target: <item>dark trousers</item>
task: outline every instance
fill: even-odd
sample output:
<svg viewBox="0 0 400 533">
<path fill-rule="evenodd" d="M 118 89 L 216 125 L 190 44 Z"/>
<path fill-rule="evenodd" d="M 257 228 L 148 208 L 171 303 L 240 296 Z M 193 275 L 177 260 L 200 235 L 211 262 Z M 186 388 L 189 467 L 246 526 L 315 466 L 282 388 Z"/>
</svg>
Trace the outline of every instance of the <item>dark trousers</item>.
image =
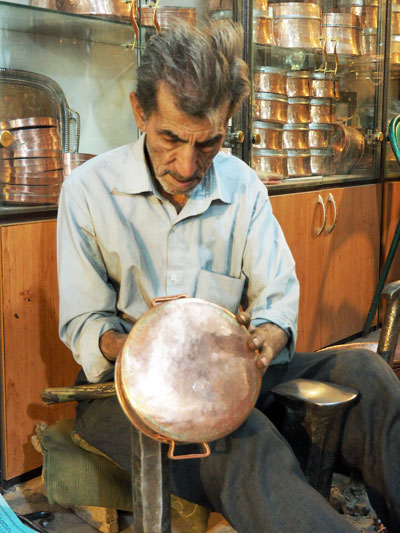
<svg viewBox="0 0 400 533">
<path fill-rule="evenodd" d="M 389 366 L 377 355 L 367 350 L 350 350 L 343 353 L 331 350 L 318 353 L 296 353 L 289 364 L 270 367 L 264 375 L 261 392 L 256 407 L 243 425 L 230 435 L 211 444 L 211 456 L 202 460 L 194 459 L 170 462 L 173 492 L 186 499 L 222 513 L 239 533 L 308 533 L 314 531 L 320 533 L 353 533 L 357 530 L 334 510 L 322 496 L 308 484 L 297 460 L 288 444 L 265 414 L 270 409 L 272 398 L 270 390 L 274 385 L 296 378 L 306 378 L 327 381 L 352 387 L 359 391 L 360 397 L 346 418 L 340 441 L 339 458 L 341 464 L 360 473 L 366 486 L 372 506 L 391 533 L 400 532 L 400 381 Z M 81 402 L 77 409 L 76 429 L 83 438 L 115 460 L 125 469 L 130 469 L 130 423 L 120 408 L 117 398 Z"/>
</svg>

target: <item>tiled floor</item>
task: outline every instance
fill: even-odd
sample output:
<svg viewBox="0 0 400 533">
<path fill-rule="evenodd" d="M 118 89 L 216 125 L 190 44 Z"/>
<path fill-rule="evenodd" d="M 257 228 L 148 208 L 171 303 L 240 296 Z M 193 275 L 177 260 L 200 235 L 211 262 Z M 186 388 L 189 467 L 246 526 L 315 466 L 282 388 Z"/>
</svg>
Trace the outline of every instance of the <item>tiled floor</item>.
<svg viewBox="0 0 400 533">
<path fill-rule="evenodd" d="M 10 507 L 16 512 L 22 514 L 29 513 L 35 511 L 42 511 L 51 510 L 55 516 L 54 520 L 48 523 L 46 530 L 50 533 L 94 533 L 96 530 L 79 518 L 71 511 L 65 509 L 59 506 L 50 506 L 47 501 L 43 484 L 41 478 L 36 478 L 21 485 L 17 485 L 9 489 L 3 494 Z M 366 516 L 347 516 L 347 519 L 353 523 L 359 532 L 370 532 L 377 531 L 374 525 L 372 511 Z M 213 514 L 211 519 L 209 533 L 235 533 L 229 526 L 218 523 L 221 519 L 220 515 Z M 126 513 L 120 515 L 120 531 L 126 533 L 133 533 L 133 529 L 131 525 L 131 516 Z M 172 533 L 190 533 L 185 523 L 176 516 L 173 517 Z M 369 342 L 378 339 L 379 331 L 371 333 L 368 338 Z M 347 478 L 340 478 L 335 478 L 339 484 L 348 482 Z M 400 345 L 399 343 L 396 359 L 400 359 Z M 366 339 L 356 339 L 355 342 L 359 340 L 363 341 Z"/>
</svg>

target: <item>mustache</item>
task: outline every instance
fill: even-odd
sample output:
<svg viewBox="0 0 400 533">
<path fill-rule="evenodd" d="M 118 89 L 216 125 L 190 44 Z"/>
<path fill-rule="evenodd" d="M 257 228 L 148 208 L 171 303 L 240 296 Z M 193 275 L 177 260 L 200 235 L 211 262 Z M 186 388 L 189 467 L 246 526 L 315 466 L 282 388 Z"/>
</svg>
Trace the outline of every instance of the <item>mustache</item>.
<svg viewBox="0 0 400 533">
<path fill-rule="evenodd" d="M 177 181 L 185 182 L 190 181 L 196 179 L 202 179 L 202 175 L 198 172 L 196 172 L 191 176 L 189 178 L 185 177 L 174 171 L 168 170 L 166 170 L 161 173 L 161 177 L 168 175 L 172 176 L 173 178 L 179 180 Z"/>
</svg>

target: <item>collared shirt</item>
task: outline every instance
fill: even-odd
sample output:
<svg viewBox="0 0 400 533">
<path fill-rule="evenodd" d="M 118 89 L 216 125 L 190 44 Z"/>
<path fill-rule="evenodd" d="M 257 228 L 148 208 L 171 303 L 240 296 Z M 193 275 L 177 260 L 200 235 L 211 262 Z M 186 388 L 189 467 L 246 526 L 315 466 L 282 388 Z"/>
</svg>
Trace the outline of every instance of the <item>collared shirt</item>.
<svg viewBox="0 0 400 533">
<path fill-rule="evenodd" d="M 221 153 L 216 156 L 204 179 L 194 190 L 180 212 L 156 190 L 146 163 L 143 135 L 138 141 L 95 157 L 73 171 L 63 184 L 58 211 L 58 273 L 60 297 L 60 337 L 72 351 L 75 359 L 82 366 L 89 381 L 98 382 L 112 378 L 114 365 L 103 356 L 99 348 L 99 337 L 109 329 L 128 333 L 133 323 L 150 307 L 152 298 L 181 294 L 200 298 L 217 303 L 235 313 L 240 305 L 251 314 L 253 325 L 272 322 L 284 329 L 290 337 L 288 345 L 273 362 L 287 362 L 293 352 L 296 339 L 299 290 L 294 261 L 280 228 L 273 214 L 266 189 L 252 170 L 238 158 Z"/>
</svg>

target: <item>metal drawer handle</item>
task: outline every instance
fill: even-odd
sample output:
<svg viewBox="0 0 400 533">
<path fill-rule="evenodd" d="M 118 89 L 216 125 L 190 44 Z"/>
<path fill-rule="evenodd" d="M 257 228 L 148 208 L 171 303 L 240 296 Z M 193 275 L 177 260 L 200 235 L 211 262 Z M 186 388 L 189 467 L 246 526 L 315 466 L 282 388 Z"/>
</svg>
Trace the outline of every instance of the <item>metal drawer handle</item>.
<svg viewBox="0 0 400 533">
<path fill-rule="evenodd" d="M 321 226 L 317 228 L 317 236 L 319 236 L 322 232 L 326 222 L 326 210 L 325 205 L 321 196 L 322 195 L 318 195 L 317 204 L 320 204 L 322 208 L 323 212 L 323 219 L 322 224 Z"/>
<path fill-rule="evenodd" d="M 332 224 L 327 228 L 327 232 L 328 234 L 331 233 L 335 226 L 337 221 L 337 209 L 335 201 L 333 196 L 330 192 L 327 200 L 328 204 L 329 202 L 332 203 L 333 208 L 334 212 L 334 218 Z"/>
</svg>

